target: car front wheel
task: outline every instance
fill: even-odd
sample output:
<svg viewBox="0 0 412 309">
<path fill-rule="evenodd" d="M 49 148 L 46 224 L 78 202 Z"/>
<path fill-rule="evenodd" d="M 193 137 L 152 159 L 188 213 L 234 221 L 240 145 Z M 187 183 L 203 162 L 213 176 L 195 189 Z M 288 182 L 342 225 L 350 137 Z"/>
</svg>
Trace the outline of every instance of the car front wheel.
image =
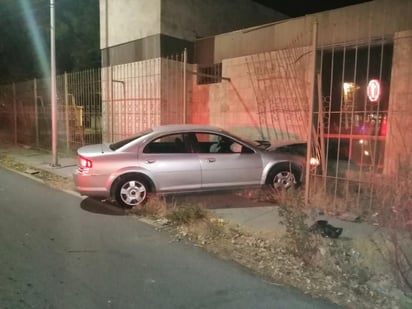
<svg viewBox="0 0 412 309">
<path fill-rule="evenodd" d="M 275 166 L 271 172 L 268 178 L 268 184 L 273 188 L 278 190 L 291 188 L 299 186 L 298 176 L 299 178 L 299 173 L 297 169 L 293 166 L 289 164 L 280 164 L 279 166 Z"/>
<path fill-rule="evenodd" d="M 123 207 L 127 208 L 131 208 L 143 205 L 147 200 L 149 189 L 149 187 L 146 181 L 140 177 L 136 176 L 126 176 L 118 181 L 115 191 L 115 198 L 118 204 Z"/>
</svg>

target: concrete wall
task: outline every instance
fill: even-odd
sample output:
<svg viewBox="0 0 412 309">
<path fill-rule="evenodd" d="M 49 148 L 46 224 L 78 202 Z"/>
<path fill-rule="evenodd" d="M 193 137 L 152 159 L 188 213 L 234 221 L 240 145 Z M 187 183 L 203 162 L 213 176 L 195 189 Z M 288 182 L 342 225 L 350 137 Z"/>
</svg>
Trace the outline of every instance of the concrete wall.
<svg viewBox="0 0 412 309">
<path fill-rule="evenodd" d="M 262 6 L 250 0 L 132 0 L 100 0 L 100 45 L 101 49 L 130 42 L 160 33 L 174 37 L 191 41 L 197 38 L 231 31 L 278 20 L 286 18 L 288 16 Z"/>
<path fill-rule="evenodd" d="M 318 21 L 318 48 L 340 48 L 344 46 L 380 46 L 385 42 L 394 43 L 393 66 L 390 80 L 390 95 L 386 143 L 382 141 L 381 146 L 385 145 L 384 174 L 393 174 L 397 171 L 400 160 L 410 160 L 412 135 L 409 130 L 412 126 L 412 109 L 410 105 L 412 97 L 412 68 L 409 64 L 412 57 L 412 29 L 412 5 L 412 0 L 376 0 L 375 1 L 280 22 L 219 35 L 215 37 L 198 40 L 195 47 L 197 53 L 195 61 L 199 63 L 223 63 L 225 77 L 230 77 L 232 86 L 227 81 L 217 85 L 195 86 L 196 99 L 193 103 L 197 111 L 202 106 L 208 106 L 202 110 L 202 115 L 208 118 L 210 123 L 228 128 L 239 126 L 263 125 L 258 116 L 258 96 L 252 88 L 253 80 L 250 68 L 239 64 L 239 59 L 246 59 L 261 54 L 268 54 L 274 51 L 291 50 L 292 47 L 307 47 L 311 45 L 313 24 Z M 307 100 L 302 100 L 308 108 L 311 91 L 308 83 L 310 74 L 308 66 L 304 71 L 306 87 Z M 277 137 L 279 131 L 283 131 L 283 122 L 286 117 L 276 116 L 278 123 L 272 123 L 274 131 L 273 136 Z M 241 90 L 235 95 L 232 85 Z M 300 137 L 306 137 L 297 130 L 293 130 Z M 274 64 L 269 58 L 268 67 Z M 268 109 L 268 114 L 277 114 Z M 288 97 L 283 93 L 283 100 Z M 249 136 L 251 132 L 243 132 Z M 236 69 L 233 63 L 238 63 Z M 303 121 L 303 127 L 308 122 Z M 249 71 L 249 80 L 246 78 Z M 365 67 L 364 70 L 372 70 Z M 198 116 L 192 120 L 198 120 Z"/>
<path fill-rule="evenodd" d="M 264 7 L 250 0 L 106 0 L 100 0 L 100 47 L 102 51 L 102 66 L 122 64 L 169 55 L 181 52 L 186 48 L 189 53 L 188 58 L 191 62 L 193 58 L 193 42 L 196 38 L 208 36 L 244 28 L 255 25 L 282 19 L 286 16 L 270 9 Z"/>
<path fill-rule="evenodd" d="M 193 79 L 193 92 L 191 122 L 215 125 L 222 127 L 251 139 L 286 140 L 305 140 L 307 136 L 309 101 L 311 97 L 311 77 L 310 54 L 307 49 L 300 48 L 284 51 L 273 51 L 269 53 L 259 54 L 252 57 L 240 57 L 222 60 L 222 74 L 224 78 L 221 83 L 205 85 L 197 85 Z"/>
<path fill-rule="evenodd" d="M 100 0 L 100 48 L 103 49 L 108 47 L 122 44 L 161 33 L 161 0 Z"/>
<path fill-rule="evenodd" d="M 412 80 L 412 67 L 410 63 L 412 58 L 412 30 L 400 32 L 395 35 L 394 42 L 394 52 L 392 68 L 391 85 L 389 104 L 389 109 L 387 133 L 385 152 L 385 165 L 384 169 L 385 173 L 393 175 L 400 171 L 399 163 L 407 163 L 410 168 L 412 149 Z"/>
<path fill-rule="evenodd" d="M 247 29 L 240 30 L 216 36 L 212 39 L 208 38 L 202 39 L 196 43 L 197 57 L 195 61 L 201 63 L 205 54 L 204 49 L 213 54 L 213 62 L 217 63 L 224 59 L 232 58 L 267 51 L 289 48 L 292 41 L 295 45 L 304 46 L 310 46 L 312 37 L 313 22 L 318 21 L 318 41 L 320 46 L 343 45 L 367 43 L 385 37 L 391 40 L 394 33 L 412 28 L 412 0 L 377 0 L 365 3 L 305 16 Z"/>
<path fill-rule="evenodd" d="M 249 0 L 162 0 L 161 15 L 161 33 L 174 37 L 191 41 L 201 37 L 209 36 L 275 21 L 287 18 L 287 16 Z"/>
</svg>

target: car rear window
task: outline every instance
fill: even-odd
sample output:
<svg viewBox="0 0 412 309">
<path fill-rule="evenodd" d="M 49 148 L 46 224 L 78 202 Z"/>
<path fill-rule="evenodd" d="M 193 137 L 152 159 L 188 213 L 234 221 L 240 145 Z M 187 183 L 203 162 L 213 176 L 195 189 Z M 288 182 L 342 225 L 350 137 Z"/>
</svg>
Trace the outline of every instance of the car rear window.
<svg viewBox="0 0 412 309">
<path fill-rule="evenodd" d="M 153 131 L 152 130 L 148 130 L 141 132 L 134 136 L 118 141 L 109 145 L 109 148 L 114 151 L 135 140 L 136 139 L 148 134 L 149 133 Z"/>
</svg>

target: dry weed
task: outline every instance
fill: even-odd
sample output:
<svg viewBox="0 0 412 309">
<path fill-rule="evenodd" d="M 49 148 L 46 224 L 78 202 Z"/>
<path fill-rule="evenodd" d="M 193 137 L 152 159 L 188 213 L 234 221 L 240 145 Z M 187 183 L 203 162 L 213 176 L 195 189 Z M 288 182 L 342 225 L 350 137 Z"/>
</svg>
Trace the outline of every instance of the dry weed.
<svg viewBox="0 0 412 309">
<path fill-rule="evenodd" d="M 207 213 L 203 207 L 197 205 L 193 205 L 189 204 L 189 205 L 176 206 L 169 210 L 165 217 L 173 223 L 173 224 L 178 225 L 188 224 L 207 218 Z"/>
</svg>

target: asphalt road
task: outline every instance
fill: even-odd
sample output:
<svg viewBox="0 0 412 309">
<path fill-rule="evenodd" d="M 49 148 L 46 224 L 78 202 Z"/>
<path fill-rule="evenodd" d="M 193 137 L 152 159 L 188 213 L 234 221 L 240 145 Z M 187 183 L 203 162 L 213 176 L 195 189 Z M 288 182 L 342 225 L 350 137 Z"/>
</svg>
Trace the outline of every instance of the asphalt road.
<svg viewBox="0 0 412 309">
<path fill-rule="evenodd" d="M 124 216 L 121 211 L 107 209 L 99 202 L 81 198 L 53 189 L 33 180 L 0 168 L 0 309 L 37 308 L 45 309 L 78 308 L 248 308 L 339 308 L 332 304 L 311 298 L 296 291 L 271 285 L 233 262 L 220 260 L 199 248 L 187 244 L 176 242 L 165 232 L 161 232 L 131 216 Z"/>
</svg>

